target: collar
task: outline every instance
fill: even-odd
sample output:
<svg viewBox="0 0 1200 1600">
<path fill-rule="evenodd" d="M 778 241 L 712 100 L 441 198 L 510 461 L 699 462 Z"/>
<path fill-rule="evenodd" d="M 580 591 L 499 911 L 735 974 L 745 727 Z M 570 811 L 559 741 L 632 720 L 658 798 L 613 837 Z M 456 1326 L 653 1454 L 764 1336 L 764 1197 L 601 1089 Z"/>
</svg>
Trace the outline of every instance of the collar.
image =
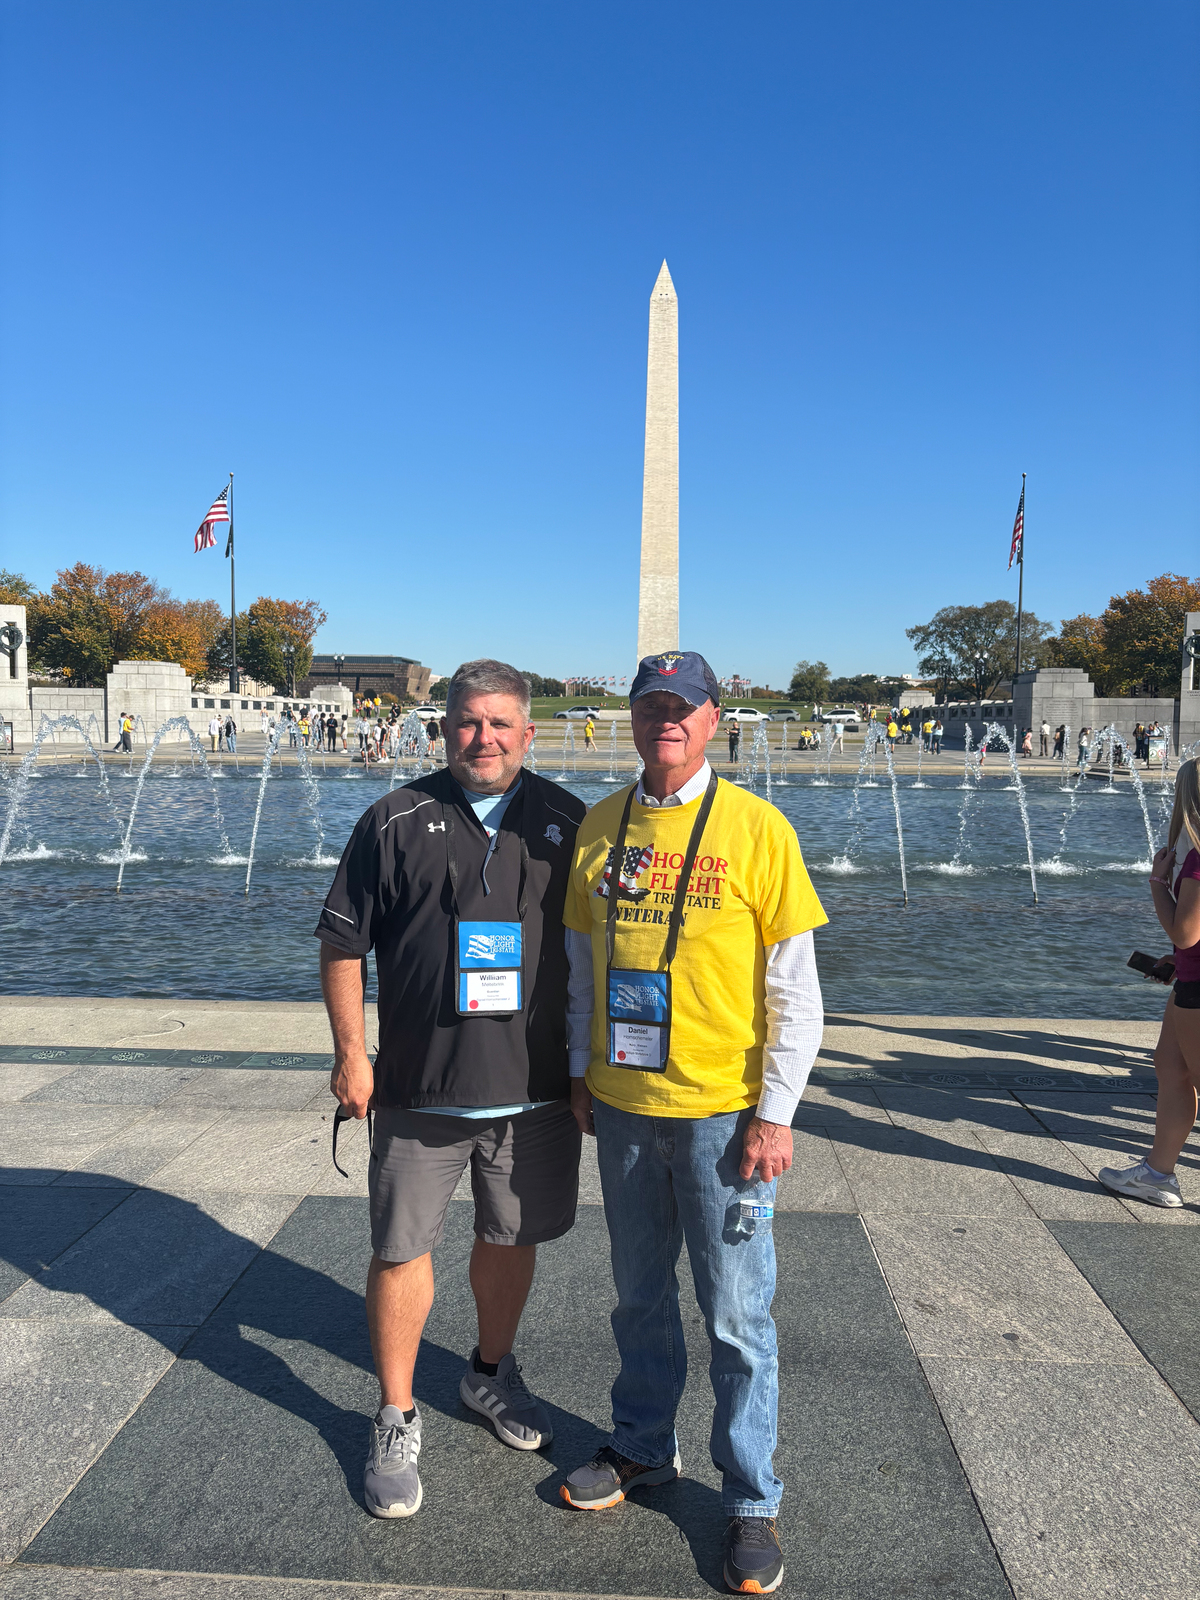
<svg viewBox="0 0 1200 1600">
<path fill-rule="evenodd" d="M 664 808 L 685 805 L 701 797 L 705 791 L 710 780 L 711 772 L 710 764 L 706 759 L 697 773 L 678 790 L 661 801 L 647 794 L 644 789 L 643 781 L 639 779 L 635 795 L 636 802 L 647 807 Z"/>
</svg>

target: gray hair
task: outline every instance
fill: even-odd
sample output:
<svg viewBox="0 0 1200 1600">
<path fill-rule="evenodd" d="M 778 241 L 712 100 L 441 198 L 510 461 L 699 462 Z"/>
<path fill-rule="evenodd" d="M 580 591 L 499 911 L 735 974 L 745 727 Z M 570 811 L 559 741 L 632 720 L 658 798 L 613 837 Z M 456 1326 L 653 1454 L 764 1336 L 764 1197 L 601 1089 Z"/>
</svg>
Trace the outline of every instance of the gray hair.
<svg viewBox="0 0 1200 1600">
<path fill-rule="evenodd" d="M 460 664 L 450 679 L 447 690 L 446 707 L 448 716 L 459 702 L 471 696 L 483 694 L 500 694 L 512 696 L 519 701 L 524 717 L 528 722 L 530 711 L 530 682 L 524 675 L 509 664 L 490 658 L 482 658 Z"/>
</svg>

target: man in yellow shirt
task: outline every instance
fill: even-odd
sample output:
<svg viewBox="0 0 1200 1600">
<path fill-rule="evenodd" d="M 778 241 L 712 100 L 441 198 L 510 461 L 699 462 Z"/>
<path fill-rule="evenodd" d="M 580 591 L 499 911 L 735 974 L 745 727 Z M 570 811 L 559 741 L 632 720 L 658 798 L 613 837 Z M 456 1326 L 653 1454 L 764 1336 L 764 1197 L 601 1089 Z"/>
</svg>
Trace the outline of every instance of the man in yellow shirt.
<svg viewBox="0 0 1200 1600">
<path fill-rule="evenodd" d="M 564 916 L 571 972 L 568 1020 L 573 1107 L 583 1131 L 596 1137 L 618 1304 L 612 1320 L 622 1366 L 612 1391 L 613 1435 L 592 1461 L 568 1474 L 561 1497 L 581 1510 L 613 1506 L 635 1487 L 669 1482 L 679 1471 L 674 1422 L 686 1370 L 675 1263 L 686 1238 L 697 1297 L 708 1325 L 716 1407 L 710 1450 L 723 1479 L 726 1583 L 737 1592 L 770 1593 L 783 1578 L 775 1519 L 783 1486 L 774 1473 L 778 1387 L 775 1327 L 769 1311 L 776 1283 L 772 1225 L 776 1180 L 792 1163 L 791 1121 L 820 1043 L 822 1012 L 811 931 L 827 920 L 805 871 L 794 829 L 773 805 L 715 776 L 704 753 L 720 722 L 719 688 L 709 665 L 693 652 L 670 652 L 642 660 L 630 697 L 632 732 L 646 769 L 636 786 L 600 801 L 580 825 Z"/>
</svg>

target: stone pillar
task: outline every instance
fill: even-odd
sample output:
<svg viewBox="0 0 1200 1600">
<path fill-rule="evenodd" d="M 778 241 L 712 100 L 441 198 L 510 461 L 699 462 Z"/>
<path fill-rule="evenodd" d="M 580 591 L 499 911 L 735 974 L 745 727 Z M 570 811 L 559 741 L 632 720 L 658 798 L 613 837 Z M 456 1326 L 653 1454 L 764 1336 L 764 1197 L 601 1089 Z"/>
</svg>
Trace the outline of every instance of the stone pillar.
<svg viewBox="0 0 1200 1600">
<path fill-rule="evenodd" d="M 0 652 L 0 718 L 12 725 L 14 741 L 25 742 L 32 738 L 32 724 L 28 678 L 26 609 L 23 605 L 0 602 L 0 626 L 6 625 L 20 636 L 22 642 L 13 655 Z"/>
<path fill-rule="evenodd" d="M 123 660 L 116 663 L 106 679 L 106 740 L 113 743 L 119 730 L 119 718 L 127 712 L 135 717 L 141 717 L 149 738 L 163 722 L 173 717 L 186 716 L 196 732 L 207 718 L 191 717 L 191 679 L 180 665 L 173 663 L 137 660 Z"/>
<path fill-rule="evenodd" d="M 653 289 L 650 300 L 642 525 L 637 658 L 679 648 L 678 589 L 678 302 L 665 260 Z"/>
<path fill-rule="evenodd" d="M 1200 740 L 1200 662 L 1192 660 L 1185 647 L 1182 654 L 1181 682 L 1175 725 L 1173 730 L 1175 749 L 1179 752 Z M 1193 634 L 1200 634 L 1200 612 L 1189 612 L 1185 618 L 1184 645 Z"/>
</svg>

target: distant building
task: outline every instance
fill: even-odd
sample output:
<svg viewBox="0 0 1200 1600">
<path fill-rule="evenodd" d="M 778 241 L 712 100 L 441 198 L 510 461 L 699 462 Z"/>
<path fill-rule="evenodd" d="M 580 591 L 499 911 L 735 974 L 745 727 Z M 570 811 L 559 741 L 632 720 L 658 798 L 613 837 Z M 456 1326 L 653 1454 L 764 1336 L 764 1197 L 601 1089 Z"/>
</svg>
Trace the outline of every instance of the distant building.
<svg viewBox="0 0 1200 1600">
<path fill-rule="evenodd" d="M 408 699 L 420 701 L 428 697 L 432 670 L 411 659 L 389 655 L 348 655 L 343 656 L 331 655 L 314 655 L 309 675 L 297 684 L 298 695 L 317 696 L 323 689 L 340 683 L 357 695 L 375 696 L 390 693 L 402 701 Z"/>
</svg>

